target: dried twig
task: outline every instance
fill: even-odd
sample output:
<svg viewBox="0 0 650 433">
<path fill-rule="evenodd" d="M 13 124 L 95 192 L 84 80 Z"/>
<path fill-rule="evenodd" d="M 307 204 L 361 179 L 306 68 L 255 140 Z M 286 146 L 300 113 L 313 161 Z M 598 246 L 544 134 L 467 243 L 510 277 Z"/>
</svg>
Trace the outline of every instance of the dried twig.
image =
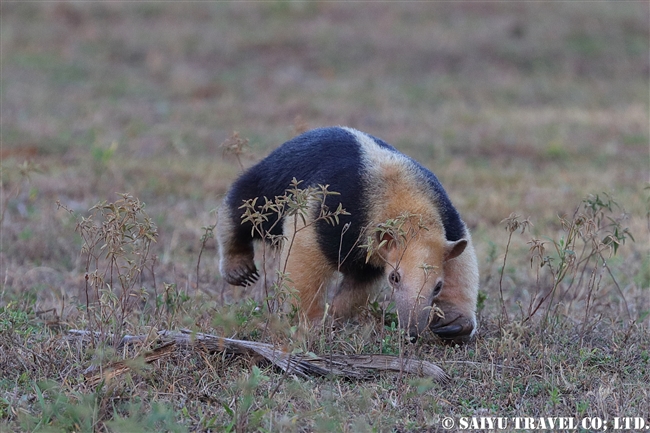
<svg viewBox="0 0 650 433">
<path fill-rule="evenodd" d="M 84 373 L 87 381 L 90 386 L 95 386 L 102 382 L 107 382 L 129 371 L 131 368 L 126 361 L 118 361 L 108 365 L 108 366 L 96 373 L 96 368 L 89 368 Z M 149 364 L 168 355 L 174 351 L 176 343 L 173 341 L 161 345 L 152 351 L 144 353 L 144 359 L 145 363 Z"/>
</svg>

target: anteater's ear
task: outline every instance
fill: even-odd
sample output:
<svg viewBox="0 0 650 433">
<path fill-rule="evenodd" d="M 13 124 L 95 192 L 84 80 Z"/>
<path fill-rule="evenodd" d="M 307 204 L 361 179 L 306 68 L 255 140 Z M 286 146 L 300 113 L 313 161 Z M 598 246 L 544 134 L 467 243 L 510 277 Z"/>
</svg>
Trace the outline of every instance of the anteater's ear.
<svg viewBox="0 0 650 433">
<path fill-rule="evenodd" d="M 373 247 L 368 249 L 368 253 L 366 257 L 366 264 L 373 255 L 377 254 L 382 260 L 386 260 L 392 263 L 392 262 L 397 260 L 397 243 L 391 233 L 378 231 L 374 233 L 376 243 Z"/>
<path fill-rule="evenodd" d="M 445 260 L 449 260 L 458 257 L 465 249 L 468 243 L 467 239 L 461 239 L 455 242 L 447 241 Z"/>
</svg>

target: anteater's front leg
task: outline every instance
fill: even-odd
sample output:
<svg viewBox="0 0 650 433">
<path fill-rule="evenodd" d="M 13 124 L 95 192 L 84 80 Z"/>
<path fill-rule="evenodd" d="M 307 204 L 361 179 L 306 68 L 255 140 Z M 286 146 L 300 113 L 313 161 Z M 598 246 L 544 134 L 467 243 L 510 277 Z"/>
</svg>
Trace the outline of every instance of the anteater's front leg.
<svg viewBox="0 0 650 433">
<path fill-rule="evenodd" d="M 235 209 L 229 204 L 226 201 L 219 210 L 217 226 L 217 239 L 219 246 L 220 257 L 219 266 L 221 274 L 229 284 L 240 286 L 246 286 L 254 283 L 259 277 L 257 269 L 255 265 L 254 258 L 253 238 L 251 234 L 250 224 L 247 226 L 239 223 L 241 210 Z"/>
</svg>

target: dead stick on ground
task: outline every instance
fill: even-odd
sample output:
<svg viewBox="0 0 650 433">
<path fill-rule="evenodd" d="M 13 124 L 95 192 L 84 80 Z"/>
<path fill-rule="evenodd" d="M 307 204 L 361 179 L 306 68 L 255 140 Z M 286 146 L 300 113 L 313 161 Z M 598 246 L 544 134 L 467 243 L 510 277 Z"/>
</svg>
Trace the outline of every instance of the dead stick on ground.
<svg viewBox="0 0 650 433">
<path fill-rule="evenodd" d="M 176 346 L 194 349 L 199 348 L 209 352 L 222 351 L 235 354 L 255 353 L 265 358 L 284 371 L 301 377 L 334 375 L 354 379 L 367 379 L 373 376 L 371 371 L 393 371 L 431 377 L 443 384 L 450 379 L 441 368 L 430 362 L 416 359 L 374 354 L 358 355 L 329 354 L 324 357 L 301 354 L 293 354 L 266 343 L 232 339 L 204 333 L 194 333 L 188 330 L 182 330 L 178 332 L 164 330 L 157 333 L 164 345 L 144 354 L 145 363 L 150 363 L 172 353 Z M 131 370 L 123 360 L 104 367 L 101 372 L 87 371 L 87 380 L 92 385 L 99 384 L 102 380 L 107 381 Z M 122 337 L 120 346 L 146 340 L 146 335 Z M 70 334 L 79 337 L 91 336 L 92 332 L 83 330 L 69 330 Z M 98 333 L 94 333 L 94 337 L 99 337 Z"/>
</svg>

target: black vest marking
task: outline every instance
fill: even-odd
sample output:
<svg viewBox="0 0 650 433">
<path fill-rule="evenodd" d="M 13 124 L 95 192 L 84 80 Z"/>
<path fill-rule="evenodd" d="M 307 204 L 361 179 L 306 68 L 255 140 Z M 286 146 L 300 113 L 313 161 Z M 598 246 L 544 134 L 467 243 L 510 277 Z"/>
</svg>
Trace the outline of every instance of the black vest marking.
<svg viewBox="0 0 650 433">
<path fill-rule="evenodd" d="M 263 196 L 271 199 L 284 194 L 294 177 L 302 182 L 299 187 L 315 186 L 319 184 L 328 185 L 330 190 L 341 194 L 327 197 L 325 204 L 331 210 L 335 210 L 340 202 L 350 215 L 339 217 L 339 225 L 333 226 L 324 221 L 317 222 L 316 230 L 319 245 L 330 264 L 349 276 L 361 280 L 374 279 L 384 271 L 366 265 L 364 256 L 357 242 L 362 228 L 368 219 L 364 204 L 363 195 L 361 149 L 354 136 L 342 128 L 332 127 L 312 130 L 292 139 L 273 151 L 269 156 L 243 174 L 234 184 L 226 199 L 230 208 L 238 242 L 250 242 L 252 225 L 248 223 L 240 225 L 242 212 L 238 208 L 244 200 L 259 196 L 258 205 Z M 262 226 L 276 236 L 282 233 L 282 222 L 278 223 L 271 229 L 276 219 L 271 219 Z M 346 223 L 350 223 L 349 229 L 341 236 L 342 229 Z M 341 260 L 345 259 L 339 269 L 339 252 Z"/>
</svg>

